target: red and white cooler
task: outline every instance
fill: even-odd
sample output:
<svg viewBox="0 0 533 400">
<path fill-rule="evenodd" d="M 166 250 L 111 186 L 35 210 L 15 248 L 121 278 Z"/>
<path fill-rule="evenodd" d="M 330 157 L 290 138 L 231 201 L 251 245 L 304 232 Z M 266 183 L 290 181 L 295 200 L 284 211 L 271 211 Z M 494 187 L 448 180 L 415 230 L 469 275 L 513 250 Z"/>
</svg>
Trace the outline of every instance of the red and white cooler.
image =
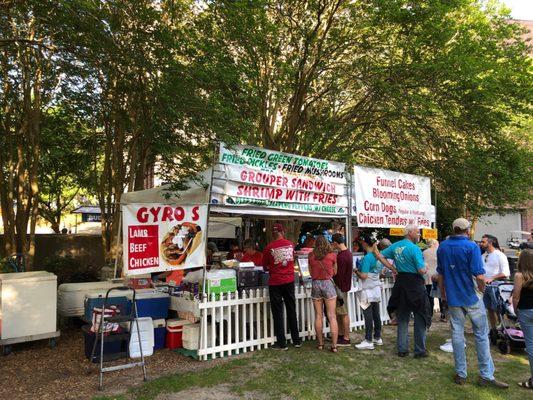
<svg viewBox="0 0 533 400">
<path fill-rule="evenodd" d="M 192 324 L 188 320 L 176 319 L 168 319 L 166 326 L 167 331 L 166 336 L 166 347 L 170 349 L 175 349 L 183 347 L 183 329 L 185 325 Z"/>
</svg>

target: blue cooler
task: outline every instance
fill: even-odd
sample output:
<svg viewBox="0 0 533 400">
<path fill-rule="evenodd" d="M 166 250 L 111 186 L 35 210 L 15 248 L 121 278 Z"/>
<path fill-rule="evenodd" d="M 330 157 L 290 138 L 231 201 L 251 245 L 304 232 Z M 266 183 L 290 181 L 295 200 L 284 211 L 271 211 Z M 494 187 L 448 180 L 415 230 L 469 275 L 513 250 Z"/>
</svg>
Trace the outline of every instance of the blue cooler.
<svg viewBox="0 0 533 400">
<path fill-rule="evenodd" d="M 168 293 L 154 292 L 155 291 L 144 292 L 138 291 L 136 294 L 137 312 L 139 317 L 150 317 L 155 320 L 158 319 L 166 319 L 168 316 L 168 311 L 170 304 L 170 297 Z M 128 294 L 128 298 L 131 303 L 132 294 Z"/>
<path fill-rule="evenodd" d="M 166 330 L 166 320 L 164 319 L 158 319 L 160 320 L 155 320 L 153 321 L 154 329 L 154 350 L 165 348 Z"/>
<path fill-rule="evenodd" d="M 84 350 L 86 358 L 90 360 L 91 358 L 94 342 L 97 341 L 96 348 L 95 357 L 91 362 L 96 363 L 100 361 L 100 353 L 101 349 L 100 338 L 97 334 L 91 331 L 91 325 L 83 325 L 82 329 L 84 336 Z M 104 338 L 104 360 L 108 357 L 112 357 L 116 354 L 126 352 L 128 344 L 128 340 L 123 337 L 123 335 L 116 335 L 117 339 L 115 341 L 112 334 Z"/>
<path fill-rule="evenodd" d="M 102 308 L 105 298 L 107 291 L 96 291 L 87 293 L 84 300 L 84 319 L 89 322 L 92 321 L 92 314 L 94 308 Z M 122 293 L 118 291 L 112 291 L 105 306 L 109 306 L 113 305 L 119 308 L 122 315 L 127 315 L 130 311 L 129 305 L 130 306 L 128 298 Z"/>
</svg>

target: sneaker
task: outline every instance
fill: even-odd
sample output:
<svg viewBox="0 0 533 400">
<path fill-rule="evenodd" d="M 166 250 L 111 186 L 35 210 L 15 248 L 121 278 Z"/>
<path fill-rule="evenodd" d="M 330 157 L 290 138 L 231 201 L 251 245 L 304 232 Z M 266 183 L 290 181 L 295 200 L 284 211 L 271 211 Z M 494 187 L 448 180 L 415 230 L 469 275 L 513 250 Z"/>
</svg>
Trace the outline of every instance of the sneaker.
<svg viewBox="0 0 533 400">
<path fill-rule="evenodd" d="M 480 377 L 478 383 L 481 386 L 490 386 L 494 388 L 504 389 L 508 389 L 509 385 L 503 382 L 497 381 L 496 379 L 492 380 L 488 380 Z"/>
<path fill-rule="evenodd" d="M 454 378 L 454 382 L 458 385 L 462 385 L 466 384 L 466 378 L 461 377 L 457 374 L 455 374 Z"/>
<path fill-rule="evenodd" d="M 295 348 L 301 348 L 302 346 L 302 342 L 300 341 L 301 342 L 296 342 L 293 344 Z"/>
<path fill-rule="evenodd" d="M 355 349 L 356 348 L 360 350 L 374 350 L 374 346 L 372 342 L 370 341 L 364 340 L 359 344 L 355 345 Z"/>
<path fill-rule="evenodd" d="M 451 340 L 447 340 L 446 343 L 445 343 L 439 347 L 440 349 L 441 350 L 448 353 L 453 353 L 453 348 Z"/>
<path fill-rule="evenodd" d="M 337 346 L 350 346 L 351 344 L 350 340 L 349 339 L 345 339 L 342 337 L 341 337 L 338 339 Z"/>
<path fill-rule="evenodd" d="M 373 344 L 378 346 L 382 346 L 383 345 L 383 341 L 380 337 L 379 339 L 373 339 Z"/>
<path fill-rule="evenodd" d="M 287 345 L 283 345 L 283 346 L 277 343 L 276 343 L 271 346 L 271 349 L 275 350 L 279 350 L 284 351 L 288 350 L 288 349 Z"/>
<path fill-rule="evenodd" d="M 445 343 L 439 347 L 442 351 L 449 353 L 453 353 L 453 350 L 452 339 L 447 339 Z M 466 342 L 464 346 L 466 349 Z"/>
<path fill-rule="evenodd" d="M 414 354 L 414 358 L 417 359 L 421 358 L 425 358 L 429 357 L 429 355 L 427 351 L 425 351 L 423 352 Z"/>
</svg>

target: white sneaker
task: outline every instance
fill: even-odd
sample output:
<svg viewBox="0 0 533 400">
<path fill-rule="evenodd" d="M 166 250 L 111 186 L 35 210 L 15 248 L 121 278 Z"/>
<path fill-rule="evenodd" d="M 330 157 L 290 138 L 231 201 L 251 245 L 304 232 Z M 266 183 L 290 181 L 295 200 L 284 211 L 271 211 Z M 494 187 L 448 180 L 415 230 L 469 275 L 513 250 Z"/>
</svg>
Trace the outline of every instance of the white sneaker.
<svg viewBox="0 0 533 400">
<path fill-rule="evenodd" d="M 382 346 L 383 345 L 383 341 L 380 337 L 380 339 L 373 339 L 373 344 L 378 346 Z"/>
<path fill-rule="evenodd" d="M 448 353 L 453 353 L 453 350 L 452 339 L 447 339 L 445 343 L 442 345 L 440 347 L 441 350 Z M 466 348 L 466 342 L 464 347 Z"/>
<path fill-rule="evenodd" d="M 363 340 L 360 344 L 355 345 L 355 348 L 362 350 L 374 350 L 374 344 L 370 341 Z"/>
<path fill-rule="evenodd" d="M 451 341 L 447 341 L 447 342 L 440 346 L 440 350 L 441 350 L 448 353 L 453 353 L 453 349 Z"/>
</svg>

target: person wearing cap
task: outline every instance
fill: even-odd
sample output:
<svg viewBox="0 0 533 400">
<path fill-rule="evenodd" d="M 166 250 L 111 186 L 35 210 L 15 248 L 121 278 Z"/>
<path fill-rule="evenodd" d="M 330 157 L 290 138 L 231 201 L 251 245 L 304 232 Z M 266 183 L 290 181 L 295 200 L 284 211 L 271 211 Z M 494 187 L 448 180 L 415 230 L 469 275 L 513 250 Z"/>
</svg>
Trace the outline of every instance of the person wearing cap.
<svg viewBox="0 0 533 400">
<path fill-rule="evenodd" d="M 423 276 L 427 272 L 421 250 L 416 244 L 419 240 L 420 236 L 418 227 L 414 225 L 408 225 L 404 230 L 404 239 L 393 244 L 380 253 L 376 243 L 373 248 L 374 254 L 379 261 L 387 267 L 398 272 L 387 308 L 389 315 L 395 312 L 397 321 L 397 342 L 398 356 L 405 357 L 409 355 L 409 344 L 408 329 L 411 313 L 414 314 L 414 358 L 424 358 L 428 356 L 426 348 L 426 333 L 431 324 L 431 311 Z M 391 259 L 395 262 L 393 267 L 387 259 Z"/>
<path fill-rule="evenodd" d="M 281 224 L 275 223 L 272 228 L 274 240 L 266 246 L 263 252 L 263 266 L 265 270 L 269 272 L 269 287 L 270 303 L 273 316 L 274 325 L 274 329 L 277 341 L 272 347 L 274 349 L 287 350 L 284 322 L 283 304 L 285 304 L 287 319 L 294 347 L 301 347 L 301 340 L 299 336 L 296 308 L 294 278 L 294 243 L 284 238 L 284 229 Z"/>
<path fill-rule="evenodd" d="M 453 380 L 457 384 L 462 385 L 466 382 L 467 374 L 467 363 L 465 351 L 465 344 L 464 331 L 466 318 L 470 319 L 472 324 L 476 347 L 480 377 L 479 384 L 483 386 L 490 386 L 498 388 L 508 388 L 507 384 L 497 381 L 494 377 L 494 364 L 490 353 L 489 332 L 486 310 L 482 298 L 476 293 L 476 283 L 478 291 L 483 292 L 485 288 L 485 273 L 479 247 L 469 239 L 470 222 L 463 218 L 458 218 L 452 223 L 454 234 L 441 243 L 437 252 L 437 268 L 438 278 L 442 299 L 447 300 L 452 334 L 452 343 L 456 373 Z"/>
</svg>

